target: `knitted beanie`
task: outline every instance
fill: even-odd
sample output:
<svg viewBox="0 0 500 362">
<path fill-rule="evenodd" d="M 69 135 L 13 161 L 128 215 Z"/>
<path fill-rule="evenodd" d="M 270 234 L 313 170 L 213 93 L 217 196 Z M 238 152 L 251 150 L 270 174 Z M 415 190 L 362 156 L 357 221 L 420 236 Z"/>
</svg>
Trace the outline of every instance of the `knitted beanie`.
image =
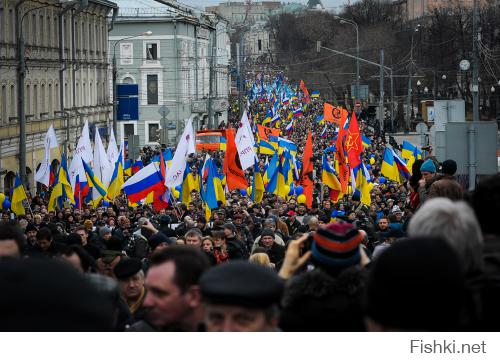
<svg viewBox="0 0 500 362">
<path fill-rule="evenodd" d="M 453 175 L 456 173 L 457 169 L 457 164 L 454 160 L 448 159 L 449 160 L 445 160 L 442 164 L 442 173 L 446 175 Z"/>
<path fill-rule="evenodd" d="M 330 267 L 338 267 L 343 268 L 360 263 L 360 256 L 359 245 L 365 236 L 351 224 L 346 222 L 335 222 L 329 224 L 325 227 L 320 227 L 317 232 L 313 234 L 313 240 L 311 248 L 313 260 Z"/>
<path fill-rule="evenodd" d="M 436 173 L 436 167 L 434 163 L 431 159 L 427 159 L 422 165 L 420 169 L 421 172 L 425 172 Z"/>
</svg>

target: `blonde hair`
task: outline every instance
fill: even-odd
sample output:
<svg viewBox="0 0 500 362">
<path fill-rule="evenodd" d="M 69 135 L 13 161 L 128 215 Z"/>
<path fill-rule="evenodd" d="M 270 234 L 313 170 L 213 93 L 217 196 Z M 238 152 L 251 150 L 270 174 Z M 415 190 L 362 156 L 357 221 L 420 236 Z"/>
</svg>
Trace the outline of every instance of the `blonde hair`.
<svg viewBox="0 0 500 362">
<path fill-rule="evenodd" d="M 250 256 L 249 261 L 254 263 L 266 266 L 271 266 L 271 264 L 269 256 L 265 253 L 255 253 Z"/>
</svg>

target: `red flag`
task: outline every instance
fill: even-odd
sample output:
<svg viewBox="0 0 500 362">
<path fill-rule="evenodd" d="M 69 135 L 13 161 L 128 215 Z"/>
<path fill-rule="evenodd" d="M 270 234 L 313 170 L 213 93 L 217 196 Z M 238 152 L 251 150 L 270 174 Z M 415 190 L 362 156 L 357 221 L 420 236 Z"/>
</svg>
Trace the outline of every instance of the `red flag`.
<svg viewBox="0 0 500 362">
<path fill-rule="evenodd" d="M 362 140 L 356 116 L 354 112 L 353 112 L 349 123 L 349 127 L 346 134 L 345 146 L 348 157 L 349 166 L 352 170 L 361 164 L 360 157 L 363 149 Z"/>
<path fill-rule="evenodd" d="M 310 96 L 307 88 L 302 79 L 300 83 L 300 88 L 304 94 L 304 97 L 307 103 L 311 102 L 310 101 Z"/>
<path fill-rule="evenodd" d="M 344 141 L 343 143 L 344 135 L 344 128 L 345 120 L 341 120 L 336 146 L 337 152 L 336 152 L 339 165 L 339 181 L 341 185 L 342 193 L 346 194 L 348 190 L 349 173 L 349 167 L 347 166 L 344 151 Z"/>
<path fill-rule="evenodd" d="M 313 192 L 314 187 L 313 176 L 314 163 L 313 160 L 313 148 L 312 135 L 310 131 L 308 136 L 304 150 L 303 159 L 303 164 L 300 178 L 299 183 L 303 188 L 303 193 L 306 198 L 306 203 L 309 208 L 313 207 L 312 206 Z"/>
<path fill-rule="evenodd" d="M 159 212 L 160 210 L 165 209 L 169 205 L 167 200 L 166 199 L 166 193 L 167 189 L 165 185 L 160 189 L 154 191 L 153 196 L 153 206 L 155 210 Z M 163 154 L 163 152 L 160 152 L 160 171 L 163 181 L 165 180 L 166 174 L 166 168 L 164 159 Z"/>
<path fill-rule="evenodd" d="M 234 129 L 230 128 L 226 130 L 226 155 L 224 159 L 224 167 L 223 169 L 226 176 L 226 182 L 227 186 L 230 191 L 236 189 L 246 189 L 248 185 L 244 172 L 242 169 L 237 149 L 235 142 L 235 134 Z"/>
</svg>

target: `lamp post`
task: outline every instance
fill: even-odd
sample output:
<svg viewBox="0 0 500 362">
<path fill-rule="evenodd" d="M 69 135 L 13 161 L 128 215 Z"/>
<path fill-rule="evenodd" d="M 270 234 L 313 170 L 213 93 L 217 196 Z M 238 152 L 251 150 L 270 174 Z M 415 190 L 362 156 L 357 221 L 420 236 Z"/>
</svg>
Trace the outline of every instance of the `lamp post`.
<svg viewBox="0 0 500 362">
<path fill-rule="evenodd" d="M 420 80 L 418 80 L 417 83 L 417 110 L 416 121 L 418 122 L 420 121 L 422 117 L 421 110 L 421 86 L 422 84 Z"/>
<path fill-rule="evenodd" d="M 441 78 L 443 81 L 443 91 L 441 96 L 443 97 L 441 98 L 446 98 L 446 94 L 445 93 L 446 89 L 446 85 L 445 82 L 447 78 L 447 77 L 444 73 Z"/>
<path fill-rule="evenodd" d="M 115 42 L 113 47 L 112 70 L 112 75 L 113 97 L 113 131 L 116 138 L 117 134 L 117 103 L 118 105 L 117 98 L 117 76 L 116 53 L 116 47 L 120 42 L 142 36 L 148 36 L 152 35 L 152 31 L 146 31 L 141 34 L 132 36 L 126 37 Z"/>
<path fill-rule="evenodd" d="M 412 80 L 413 58 L 413 54 L 414 36 L 419 30 L 421 24 L 417 24 L 416 28 L 412 30 L 411 41 L 410 56 L 410 60 L 408 68 L 408 84 L 407 103 L 406 124 L 406 132 L 410 132 L 411 126 L 410 120 L 413 113 L 413 103 L 412 84 Z"/>
<path fill-rule="evenodd" d="M 358 59 L 356 59 L 356 85 L 355 94 L 354 96 L 356 101 L 359 97 L 360 67 L 359 59 L 360 55 L 359 40 L 359 29 L 358 25 L 355 21 L 337 16 L 333 18 L 340 20 L 341 25 L 342 24 L 347 24 L 351 25 L 355 28 L 356 32 L 356 55 Z"/>
<path fill-rule="evenodd" d="M 17 50 L 17 57 L 18 61 L 17 76 L 18 117 L 19 127 L 19 173 L 22 184 L 25 186 L 27 185 L 26 170 L 26 145 L 27 141 L 26 128 L 25 101 L 24 88 L 26 72 L 25 44 L 23 30 L 23 22 L 25 18 L 30 12 L 44 8 L 53 7 L 55 4 L 49 4 L 33 8 L 26 11 L 19 21 L 19 14 L 21 5 L 28 0 L 22 0 L 16 4 L 15 10 L 16 18 Z"/>
</svg>

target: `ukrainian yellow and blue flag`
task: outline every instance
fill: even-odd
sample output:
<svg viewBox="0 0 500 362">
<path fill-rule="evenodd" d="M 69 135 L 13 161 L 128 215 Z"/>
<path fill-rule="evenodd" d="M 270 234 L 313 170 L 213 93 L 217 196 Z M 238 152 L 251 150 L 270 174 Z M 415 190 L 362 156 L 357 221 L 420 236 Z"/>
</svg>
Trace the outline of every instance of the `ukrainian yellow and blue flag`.
<svg viewBox="0 0 500 362">
<path fill-rule="evenodd" d="M 122 158 L 122 153 L 120 153 L 117 162 L 116 161 L 113 174 L 111 178 L 110 184 L 107 190 L 107 196 L 106 194 L 107 199 L 112 200 L 120 195 L 122 185 L 124 184 L 124 174 Z"/>
<path fill-rule="evenodd" d="M 90 187 L 95 188 L 99 194 L 103 197 L 105 197 L 107 193 L 107 192 L 106 188 L 94 173 L 93 171 L 87 163 L 82 159 L 82 161 L 85 173 L 89 186 Z"/>
<path fill-rule="evenodd" d="M 69 200 L 73 206 L 76 204 L 73 193 L 73 190 L 69 180 L 67 168 L 67 164 L 65 154 L 63 154 L 62 157 L 61 166 L 59 169 L 56 179 L 56 183 L 53 188 L 49 201 L 48 206 L 48 211 L 55 211 L 56 202 L 57 200 L 57 205 L 61 210 L 64 206 L 63 203 L 65 200 Z"/>
<path fill-rule="evenodd" d="M 399 183 L 401 182 L 398 169 L 394 159 L 393 151 L 386 147 L 384 152 L 383 157 L 381 168 L 381 174 L 391 180 Z"/>
<path fill-rule="evenodd" d="M 323 155 L 322 162 L 322 182 L 331 189 L 334 190 L 341 190 L 341 186 L 339 181 L 333 169 L 329 164 L 327 160 L 326 155 Z"/>
<path fill-rule="evenodd" d="M 363 134 L 362 135 L 362 142 L 364 149 L 366 149 L 370 147 L 371 145 L 371 140 Z"/>
<path fill-rule="evenodd" d="M 11 207 L 11 203 L 9 199 L 4 193 L 0 193 L 0 207 L 5 210 L 9 210 Z"/>
<path fill-rule="evenodd" d="M 265 189 L 264 186 L 263 178 L 258 165 L 258 161 L 256 160 L 255 159 L 254 168 L 253 183 L 252 187 L 251 198 L 255 203 L 259 203 L 262 201 L 264 194 Z"/>
<path fill-rule="evenodd" d="M 226 201 L 225 194 L 221 179 L 214 161 L 210 158 L 207 162 L 208 172 L 207 180 L 205 189 L 202 193 L 202 197 L 208 209 L 211 210 L 219 207 L 218 201 L 225 205 Z M 206 217 L 208 216 L 208 212 L 206 209 Z"/>
<path fill-rule="evenodd" d="M 24 187 L 18 174 L 16 174 L 15 182 L 14 185 L 14 189 L 12 195 L 11 209 L 16 215 L 17 216 L 25 215 L 25 209 L 23 203 L 24 200 L 27 200 L 27 196 Z"/>
</svg>

